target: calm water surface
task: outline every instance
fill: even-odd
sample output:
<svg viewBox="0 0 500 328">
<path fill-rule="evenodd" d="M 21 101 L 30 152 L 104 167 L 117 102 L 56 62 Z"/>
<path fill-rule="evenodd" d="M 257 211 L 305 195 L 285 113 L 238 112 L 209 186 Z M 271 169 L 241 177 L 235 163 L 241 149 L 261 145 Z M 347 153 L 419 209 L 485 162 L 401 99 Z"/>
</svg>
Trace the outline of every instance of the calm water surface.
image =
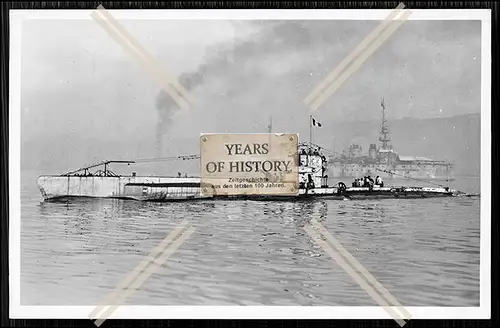
<svg viewBox="0 0 500 328">
<path fill-rule="evenodd" d="M 191 236 L 167 262 L 152 275 L 125 303 L 143 305 L 312 305 L 335 306 L 378 306 L 356 282 L 312 241 L 302 228 L 314 217 L 322 223 L 365 268 L 393 295 L 405 306 L 479 306 L 479 270 L 480 198 L 449 198 L 443 199 L 286 202 L 254 202 L 250 201 L 177 203 L 168 204 L 115 200 L 76 200 L 58 203 L 43 202 L 36 184 L 36 172 L 22 172 L 21 260 L 21 301 L 23 305 L 96 305 L 131 271 L 184 219 L 188 219 L 196 229 Z M 462 177 L 450 185 L 463 191 L 479 193 L 479 178 Z"/>
</svg>

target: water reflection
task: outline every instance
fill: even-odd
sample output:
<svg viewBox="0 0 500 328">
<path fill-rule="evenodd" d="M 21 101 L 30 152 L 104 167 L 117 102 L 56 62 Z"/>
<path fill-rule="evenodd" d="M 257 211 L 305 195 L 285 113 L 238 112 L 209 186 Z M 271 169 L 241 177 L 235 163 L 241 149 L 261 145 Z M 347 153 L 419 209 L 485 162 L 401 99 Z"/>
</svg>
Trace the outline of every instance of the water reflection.
<svg viewBox="0 0 500 328">
<path fill-rule="evenodd" d="M 359 286 L 316 245 L 303 229 L 314 217 L 402 303 L 409 306 L 473 306 L 479 303 L 479 199 L 463 199 L 361 201 L 337 201 L 325 200 L 290 202 L 229 201 L 225 202 L 204 201 L 188 203 L 151 203 L 131 201 L 86 199 L 39 203 L 38 198 L 23 198 L 22 219 L 22 291 L 24 304 L 88 305 L 97 303 L 100 297 L 129 272 L 183 220 L 187 219 L 196 229 L 192 236 L 186 241 L 157 274 L 153 275 L 129 303 L 156 305 L 319 305 L 366 306 L 375 305 Z"/>
</svg>

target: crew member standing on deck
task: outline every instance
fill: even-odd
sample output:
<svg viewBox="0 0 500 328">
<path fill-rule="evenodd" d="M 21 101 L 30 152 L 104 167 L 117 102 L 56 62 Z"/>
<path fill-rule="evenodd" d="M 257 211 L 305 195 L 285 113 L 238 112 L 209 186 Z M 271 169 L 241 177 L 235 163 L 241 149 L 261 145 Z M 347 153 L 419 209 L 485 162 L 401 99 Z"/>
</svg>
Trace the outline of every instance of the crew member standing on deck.
<svg viewBox="0 0 500 328">
<path fill-rule="evenodd" d="M 372 188 L 373 188 L 373 186 L 375 182 L 370 175 L 369 177 L 368 175 L 368 179 L 369 187 Z"/>
</svg>

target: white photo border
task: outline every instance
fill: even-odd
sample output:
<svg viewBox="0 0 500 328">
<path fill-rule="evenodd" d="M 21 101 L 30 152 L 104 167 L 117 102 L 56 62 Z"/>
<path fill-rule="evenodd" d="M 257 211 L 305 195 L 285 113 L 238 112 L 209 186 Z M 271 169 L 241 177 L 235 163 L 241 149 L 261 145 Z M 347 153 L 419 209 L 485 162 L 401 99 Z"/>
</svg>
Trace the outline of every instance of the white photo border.
<svg viewBox="0 0 500 328">
<path fill-rule="evenodd" d="M 21 167 L 20 149 L 21 131 L 20 127 L 22 26 L 23 21 L 31 19 L 92 19 L 90 15 L 94 10 L 10 10 L 9 115 L 9 249 L 10 319 L 88 319 L 91 312 L 96 306 L 22 306 L 20 300 L 20 246 L 21 208 L 20 187 Z M 409 20 L 480 20 L 482 37 L 481 48 L 481 137 L 480 266 L 480 307 L 405 307 L 411 314 L 413 319 L 491 319 L 491 58 L 491 9 L 412 9 Z M 107 319 L 392 319 L 382 307 L 349 306 L 351 307 L 325 306 L 121 306 Z M 232 10 L 107 10 L 117 19 L 159 19 L 262 20 L 306 20 L 384 20 L 392 10 L 355 9 L 345 10 Z"/>
</svg>

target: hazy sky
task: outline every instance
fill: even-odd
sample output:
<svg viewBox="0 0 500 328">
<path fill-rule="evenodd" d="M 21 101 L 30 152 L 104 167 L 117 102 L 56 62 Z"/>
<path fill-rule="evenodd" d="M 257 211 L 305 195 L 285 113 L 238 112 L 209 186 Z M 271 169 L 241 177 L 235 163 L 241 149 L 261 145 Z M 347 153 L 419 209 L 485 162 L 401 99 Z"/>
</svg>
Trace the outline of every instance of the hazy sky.
<svg viewBox="0 0 500 328">
<path fill-rule="evenodd" d="M 190 93 L 197 103 L 194 108 L 173 117 L 167 128 L 166 138 L 197 139 L 201 132 L 263 132 L 272 115 L 274 132 L 296 132 L 308 136 L 308 109 L 302 100 L 327 75 L 365 38 L 378 23 L 374 21 L 174 21 L 121 21 L 129 32 L 149 51 L 158 58 L 165 69 L 181 77 L 181 81 L 191 81 Z M 158 108 L 157 99 L 160 89 L 153 79 L 93 20 L 29 20 L 23 24 L 22 63 L 22 141 L 34 144 L 65 137 L 106 141 L 146 139 L 153 143 L 160 110 L 176 113 L 176 104 L 169 99 L 164 99 L 163 109 Z M 481 21 L 408 21 L 314 114 L 326 128 L 337 121 L 378 119 L 380 115 L 380 98 L 385 97 L 389 119 L 416 117 L 420 118 L 452 116 L 480 112 Z"/>
</svg>

